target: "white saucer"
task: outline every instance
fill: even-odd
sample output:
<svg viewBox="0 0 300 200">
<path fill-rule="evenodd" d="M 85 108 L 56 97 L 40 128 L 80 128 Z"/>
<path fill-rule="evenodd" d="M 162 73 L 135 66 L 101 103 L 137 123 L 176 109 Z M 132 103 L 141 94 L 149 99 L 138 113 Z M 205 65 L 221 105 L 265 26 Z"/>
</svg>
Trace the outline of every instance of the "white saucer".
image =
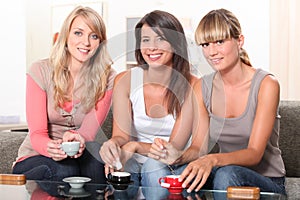
<svg viewBox="0 0 300 200">
<path fill-rule="evenodd" d="M 64 178 L 63 181 L 69 183 L 72 189 L 73 188 L 82 188 L 86 182 L 92 181 L 91 180 L 91 179 L 87 177 L 66 177 L 68 178 Z"/>
</svg>

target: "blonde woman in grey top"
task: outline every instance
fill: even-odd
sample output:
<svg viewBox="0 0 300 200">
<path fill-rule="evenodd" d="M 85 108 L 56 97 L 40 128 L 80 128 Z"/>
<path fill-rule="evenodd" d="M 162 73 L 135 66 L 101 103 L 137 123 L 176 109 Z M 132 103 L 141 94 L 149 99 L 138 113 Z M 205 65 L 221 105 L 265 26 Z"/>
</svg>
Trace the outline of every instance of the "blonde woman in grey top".
<svg viewBox="0 0 300 200">
<path fill-rule="evenodd" d="M 194 86 L 196 97 L 194 101 L 193 140 L 189 149 L 183 152 L 175 151 L 175 145 L 180 147 L 180 140 L 186 136 L 178 134 L 171 136 L 170 143 L 157 139 L 150 150 L 153 158 L 166 161 L 170 164 L 175 164 L 189 163 L 179 178 L 183 181 L 183 188 L 189 184 L 187 191 L 198 191 L 202 188 L 221 190 L 226 190 L 228 186 L 257 186 L 262 191 L 286 194 L 284 185 L 285 179 L 285 168 L 278 145 L 279 133 L 279 117 L 278 108 L 280 92 L 280 86 L 275 77 L 266 71 L 252 67 L 247 54 L 243 48 L 244 40 L 238 20 L 230 11 L 223 9 L 210 11 L 200 22 L 196 31 L 195 40 L 202 48 L 204 56 L 215 71 L 214 73 L 202 77 Z M 209 138 L 220 146 L 219 153 L 207 154 L 210 149 L 207 142 Z"/>
</svg>

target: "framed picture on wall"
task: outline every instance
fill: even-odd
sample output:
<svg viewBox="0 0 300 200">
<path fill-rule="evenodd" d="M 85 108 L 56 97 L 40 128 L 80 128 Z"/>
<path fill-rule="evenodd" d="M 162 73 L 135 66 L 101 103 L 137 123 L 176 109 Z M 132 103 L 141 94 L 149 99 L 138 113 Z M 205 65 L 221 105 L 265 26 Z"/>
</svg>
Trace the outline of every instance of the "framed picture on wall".
<svg viewBox="0 0 300 200">
<path fill-rule="evenodd" d="M 126 22 L 126 62 L 127 68 L 129 68 L 133 66 L 136 66 L 135 51 L 135 43 L 136 45 L 134 30 L 136 25 L 141 18 L 142 17 L 127 17 Z"/>
</svg>

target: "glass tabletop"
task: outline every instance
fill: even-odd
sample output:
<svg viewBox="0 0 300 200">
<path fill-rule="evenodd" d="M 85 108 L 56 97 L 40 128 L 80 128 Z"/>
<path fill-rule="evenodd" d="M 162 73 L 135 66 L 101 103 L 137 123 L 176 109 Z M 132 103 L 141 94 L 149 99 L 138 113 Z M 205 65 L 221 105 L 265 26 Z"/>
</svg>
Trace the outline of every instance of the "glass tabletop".
<svg viewBox="0 0 300 200">
<path fill-rule="evenodd" d="M 26 184 L 20 186 L 4 185 L 0 185 L 0 195 L 1 199 L 23 199 L 38 200 L 49 199 L 53 200 L 66 199 L 110 199 L 139 200 L 148 199 L 152 200 L 183 199 L 194 200 L 192 199 L 201 200 L 219 200 L 234 199 L 232 198 L 228 198 L 226 191 L 218 190 L 202 190 L 198 192 L 187 193 L 186 190 L 178 194 L 171 194 L 166 188 L 160 187 L 140 187 L 130 184 L 121 190 L 115 189 L 112 185 L 87 183 L 81 188 L 77 189 L 71 188 L 69 184 L 64 182 L 42 181 L 27 180 Z M 273 200 L 286 200 L 285 196 L 278 194 L 261 192 L 258 199 Z M 246 196 L 242 197 L 234 198 L 235 200 L 240 199 L 253 199 Z"/>
</svg>

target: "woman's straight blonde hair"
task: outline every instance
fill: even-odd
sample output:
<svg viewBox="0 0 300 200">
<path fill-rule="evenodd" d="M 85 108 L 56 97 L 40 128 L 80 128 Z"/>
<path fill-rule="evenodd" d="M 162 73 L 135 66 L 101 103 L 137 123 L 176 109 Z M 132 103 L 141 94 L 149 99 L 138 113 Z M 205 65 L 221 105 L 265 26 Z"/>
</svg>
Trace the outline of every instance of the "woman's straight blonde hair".
<svg viewBox="0 0 300 200">
<path fill-rule="evenodd" d="M 199 45 L 206 43 L 215 42 L 220 40 L 231 39 L 238 39 L 242 33 L 241 27 L 239 22 L 235 15 L 231 12 L 227 10 L 222 8 L 222 9 L 213 10 L 206 14 L 200 21 L 195 33 L 195 42 Z M 250 66 L 252 66 L 248 55 L 246 51 L 242 48 L 240 51 L 240 58 L 242 62 Z"/>
</svg>

